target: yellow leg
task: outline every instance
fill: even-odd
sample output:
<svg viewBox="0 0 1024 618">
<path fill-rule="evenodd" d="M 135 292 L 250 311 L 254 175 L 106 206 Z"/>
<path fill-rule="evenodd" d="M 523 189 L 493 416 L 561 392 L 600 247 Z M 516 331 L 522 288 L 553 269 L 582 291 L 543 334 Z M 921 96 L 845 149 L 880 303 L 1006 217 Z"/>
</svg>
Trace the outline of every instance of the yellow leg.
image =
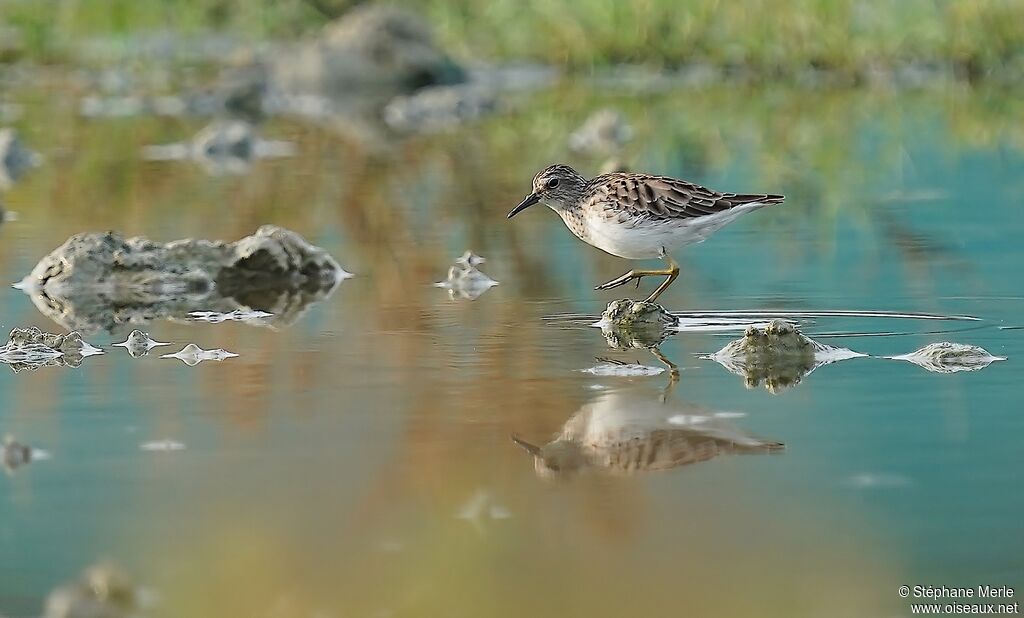
<svg viewBox="0 0 1024 618">
<path fill-rule="evenodd" d="M 666 276 L 667 278 L 644 302 L 652 302 L 660 296 L 679 275 L 679 266 L 671 257 L 662 252 L 662 258 L 669 264 L 669 268 L 662 270 L 632 270 L 612 280 L 598 286 L 594 289 L 601 290 L 612 289 L 626 284 L 635 279 L 638 283 L 641 278 L 645 276 Z"/>
<path fill-rule="evenodd" d="M 677 365 L 665 356 L 657 346 L 649 349 L 654 356 L 668 368 L 669 372 L 669 380 L 662 392 L 660 399 L 662 404 L 666 403 L 670 394 L 678 383 L 680 378 L 680 371 Z"/>
</svg>

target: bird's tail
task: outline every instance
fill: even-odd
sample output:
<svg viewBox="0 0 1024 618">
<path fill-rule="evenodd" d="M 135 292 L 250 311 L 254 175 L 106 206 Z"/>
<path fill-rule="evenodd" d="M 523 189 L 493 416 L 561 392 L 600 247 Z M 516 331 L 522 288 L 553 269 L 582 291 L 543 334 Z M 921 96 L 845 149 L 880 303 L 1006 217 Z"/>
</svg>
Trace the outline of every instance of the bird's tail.
<svg viewBox="0 0 1024 618">
<path fill-rule="evenodd" d="M 769 194 L 741 194 L 734 196 L 729 200 L 737 206 L 748 204 L 757 203 L 764 205 L 769 205 L 782 203 L 785 199 L 783 195 Z"/>
</svg>

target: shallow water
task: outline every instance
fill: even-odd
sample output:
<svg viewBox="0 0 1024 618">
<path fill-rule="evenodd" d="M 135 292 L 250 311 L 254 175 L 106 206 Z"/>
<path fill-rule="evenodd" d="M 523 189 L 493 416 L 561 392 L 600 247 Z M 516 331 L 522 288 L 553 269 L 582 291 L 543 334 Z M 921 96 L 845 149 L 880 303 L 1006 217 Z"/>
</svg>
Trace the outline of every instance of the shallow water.
<svg viewBox="0 0 1024 618">
<path fill-rule="evenodd" d="M 1024 300 L 1018 271 L 1024 262 L 1024 147 L 1008 93 L 830 94 L 779 91 L 666 93 L 614 100 L 580 86 L 538 96 L 511 114 L 450 134 L 366 146 L 330 129 L 277 119 L 260 129 L 266 138 L 294 142 L 295 157 L 256 162 L 247 175 L 215 176 L 189 161 L 144 161 L 144 146 L 185 140 L 203 125 L 202 119 L 78 119 L 75 91 L 56 82 L 1 93 L 24 110 L 15 126 L 47 160 L 0 198 L 19 218 L 0 227 L 0 281 L 15 282 L 74 232 L 113 229 L 165 241 L 192 235 L 233 241 L 270 222 L 296 230 L 356 274 L 290 326 L 276 329 L 242 322 L 159 322 L 140 327 L 167 346 L 139 359 L 116 347 L 134 326 L 85 337 L 107 351 L 76 368 L 50 367 L 15 374 L 0 367 L 0 429 L 52 455 L 0 479 L 0 614 L 36 616 L 48 591 L 99 559 L 112 559 L 160 596 L 157 614 L 173 616 L 640 615 L 876 616 L 909 614 L 898 585 L 1010 585 L 1024 581 L 1019 364 L 1023 351 Z M 786 193 L 788 203 L 750 215 L 679 255 L 684 274 L 661 300 L 677 311 L 781 311 L 819 341 L 878 357 L 907 353 L 939 340 L 973 344 L 1009 359 L 972 372 L 937 374 L 895 359 L 853 358 L 822 367 L 775 395 L 698 356 L 718 350 L 738 333 L 684 328 L 660 347 L 682 370 L 674 388 L 667 374 L 638 377 L 590 375 L 596 356 L 658 366 L 646 349 L 611 350 L 592 322 L 615 293 L 591 289 L 630 266 L 583 245 L 540 207 L 507 222 L 504 215 L 528 189 L 531 174 L 552 160 L 569 160 L 591 174 L 601 162 L 567 155 L 564 138 L 592 109 L 609 104 L 622 107 L 638 134 L 624 155 L 634 168 L 676 175 L 724 189 Z M 533 459 L 509 437 L 544 445 L 581 411 L 598 409 L 608 425 L 713 417 L 741 433 L 786 444 L 784 453 L 728 454 L 665 471 L 536 473 Z M 479 268 L 500 283 L 470 302 L 434 286 L 466 248 L 488 258 Z M 60 330 L 17 289 L 0 290 L 1 326 Z M 158 357 L 191 343 L 240 355 L 194 366 Z M 980 317 L 969 322 L 859 315 L 860 310 Z M 808 315 L 838 309 L 853 315 Z"/>
</svg>

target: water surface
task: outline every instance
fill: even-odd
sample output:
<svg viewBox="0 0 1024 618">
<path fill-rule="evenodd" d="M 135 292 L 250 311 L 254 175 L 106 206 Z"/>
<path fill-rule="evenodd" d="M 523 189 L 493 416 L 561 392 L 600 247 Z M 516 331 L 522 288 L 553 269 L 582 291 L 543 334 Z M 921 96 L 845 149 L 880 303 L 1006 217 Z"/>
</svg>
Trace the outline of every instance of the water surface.
<svg viewBox="0 0 1024 618">
<path fill-rule="evenodd" d="M 143 146 L 186 140 L 204 120 L 139 118 L 88 120 L 76 117 L 76 93 L 59 82 L 2 93 L 25 109 L 15 126 L 46 161 L 1 198 L 19 217 L 0 228 L 0 281 L 15 282 L 74 232 L 113 229 L 165 241 L 193 235 L 234 241 L 268 222 L 297 230 L 356 275 L 288 327 L 275 329 L 239 323 L 154 323 L 143 327 L 157 340 L 174 344 L 137 360 L 116 346 L 133 327 L 85 337 L 108 351 L 77 367 L 15 373 L 0 367 L 0 429 L 53 454 L 0 480 L 0 612 L 14 616 L 37 615 L 48 591 L 102 557 L 114 560 L 161 595 L 157 614 L 173 616 L 666 615 L 880 616 L 908 614 L 898 585 L 1018 585 L 1024 580 L 1018 359 L 1024 357 L 1024 330 L 1024 309 L 1018 271 L 1024 262 L 1024 142 L 1007 93 L 824 94 L 811 92 L 708 90 L 613 98 L 582 85 L 539 95 L 509 115 L 450 133 L 367 146 L 323 127 L 277 119 L 260 128 L 266 138 L 295 142 L 295 157 L 258 161 L 247 175 L 214 175 L 188 162 L 144 161 Z M 773 394 L 697 355 L 721 349 L 736 333 L 681 331 L 660 348 L 682 371 L 666 398 L 669 376 L 599 377 L 579 372 L 600 357 L 657 365 L 646 350 L 612 350 L 586 321 L 544 320 L 562 314 L 595 315 L 628 287 L 605 294 L 591 288 L 631 267 L 578 242 L 543 208 L 506 222 L 504 214 L 527 192 L 534 171 L 563 159 L 592 174 L 602 161 L 569 156 L 564 139 L 591 111 L 606 104 L 622 108 L 638 134 L 624 155 L 633 168 L 677 175 L 721 189 L 786 193 L 788 203 L 750 215 L 679 255 L 684 273 L 662 300 L 672 310 L 867 310 L 977 316 L 975 323 L 858 316 L 797 318 L 808 335 L 873 356 L 902 354 L 939 340 L 971 343 L 1008 359 L 979 371 L 936 375 L 909 363 L 860 357 L 820 368 L 797 385 Z M 644 410 L 725 412 L 737 430 L 786 444 L 783 454 L 728 454 L 665 471 L 537 475 L 533 460 L 510 436 L 545 444 L 580 410 L 597 404 L 614 416 Z M 434 285 L 466 248 L 487 257 L 481 269 L 500 283 L 473 301 L 453 300 Z M 59 330 L 17 289 L 0 290 L 0 324 Z M 191 366 L 158 356 L 189 343 L 239 353 L 239 357 Z M 165 439 L 185 444 L 184 450 L 139 448 Z"/>
</svg>

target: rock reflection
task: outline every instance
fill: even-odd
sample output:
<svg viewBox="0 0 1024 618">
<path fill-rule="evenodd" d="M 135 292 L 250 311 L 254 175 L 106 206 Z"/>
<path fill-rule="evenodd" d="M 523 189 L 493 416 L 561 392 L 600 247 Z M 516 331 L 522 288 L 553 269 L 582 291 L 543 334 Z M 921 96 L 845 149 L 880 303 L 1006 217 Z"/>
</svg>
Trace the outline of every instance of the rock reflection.
<svg viewBox="0 0 1024 618">
<path fill-rule="evenodd" d="M 763 454 L 780 452 L 785 448 L 782 443 L 750 436 L 726 421 L 736 413 L 712 411 L 689 403 L 674 403 L 670 400 L 653 398 L 633 390 L 610 390 L 603 392 L 568 419 L 555 439 L 539 447 L 515 435 L 513 441 L 533 456 L 536 473 L 543 478 L 559 478 L 592 469 L 613 474 L 628 475 L 640 472 L 666 470 L 709 460 L 720 455 L 733 454 Z"/>
<path fill-rule="evenodd" d="M 648 366 L 637 363 L 627 363 L 613 359 L 600 359 L 602 362 L 594 366 L 580 370 L 581 372 L 597 376 L 636 377 L 642 377 L 658 375 L 664 372 L 666 368 L 658 367 Z"/>
<path fill-rule="evenodd" d="M 111 564 L 101 563 L 90 567 L 83 572 L 80 577 L 53 590 L 47 598 L 43 618 L 137 618 L 146 614 L 146 609 L 153 605 L 153 593 L 137 586 L 123 570 Z"/>
<path fill-rule="evenodd" d="M 35 449 L 29 445 L 17 441 L 13 436 L 8 434 L 4 438 L 0 445 L 0 462 L 8 475 L 12 475 L 18 468 L 26 465 L 34 461 L 44 460 L 49 458 L 49 454 L 45 451 Z"/>
<path fill-rule="evenodd" d="M 197 311 L 189 312 L 188 319 L 195 321 L 201 321 L 216 324 L 228 321 L 239 321 L 247 323 L 263 324 L 275 315 L 271 313 L 257 310 L 245 310 L 238 309 L 226 313 L 211 311 Z"/>
<path fill-rule="evenodd" d="M 224 121 L 211 124 L 199 131 L 191 141 L 171 144 L 148 146 L 144 148 L 143 154 L 146 159 L 153 161 L 173 161 L 190 160 L 199 164 L 209 173 L 214 175 L 247 173 L 256 159 L 286 157 L 294 155 L 294 145 L 288 142 L 263 140 L 256 135 L 251 125 L 241 121 Z"/>
<path fill-rule="evenodd" d="M 729 371 L 743 377 L 748 388 L 755 388 L 763 383 L 768 392 L 777 393 L 800 383 L 802 379 L 819 367 L 842 360 L 867 356 L 848 349 L 829 346 L 813 340 L 800 333 L 793 325 L 781 320 L 775 320 L 763 328 L 752 326 L 747 328 L 742 338 L 734 340 L 717 352 L 703 357 L 719 363 Z"/>
</svg>

